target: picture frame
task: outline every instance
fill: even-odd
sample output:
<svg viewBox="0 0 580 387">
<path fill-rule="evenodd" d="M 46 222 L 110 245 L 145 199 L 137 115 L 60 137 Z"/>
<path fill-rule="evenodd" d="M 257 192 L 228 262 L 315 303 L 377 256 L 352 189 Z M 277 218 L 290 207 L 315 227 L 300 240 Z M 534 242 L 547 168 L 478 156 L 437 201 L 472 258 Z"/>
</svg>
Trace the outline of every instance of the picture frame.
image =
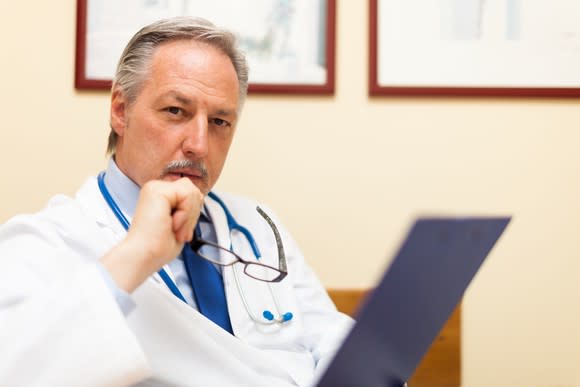
<svg viewBox="0 0 580 387">
<path fill-rule="evenodd" d="M 77 0 L 77 18 L 75 68 L 75 89 L 110 89 L 116 65 L 124 47 L 134 33 L 143 26 L 161 18 L 183 15 L 193 15 L 205 18 L 234 32 L 238 39 L 241 50 L 245 52 L 250 67 L 249 84 L 249 93 L 295 94 L 311 94 L 330 95 L 334 93 L 335 77 L 335 34 L 336 0 L 250 0 L 242 2 L 234 0 L 124 0 Z"/>
<path fill-rule="evenodd" d="M 580 11 L 580 3 L 570 0 L 538 0 L 533 2 L 521 0 L 369 0 L 369 96 L 413 96 L 558 97 L 571 98 L 580 97 L 580 27 L 575 17 Z"/>
</svg>

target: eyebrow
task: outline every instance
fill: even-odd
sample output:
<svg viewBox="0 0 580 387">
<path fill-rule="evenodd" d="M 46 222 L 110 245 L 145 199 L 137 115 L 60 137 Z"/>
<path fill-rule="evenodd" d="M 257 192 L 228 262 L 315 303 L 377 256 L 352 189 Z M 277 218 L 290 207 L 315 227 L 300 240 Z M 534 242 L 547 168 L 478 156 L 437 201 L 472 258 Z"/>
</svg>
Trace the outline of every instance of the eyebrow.
<svg viewBox="0 0 580 387">
<path fill-rule="evenodd" d="M 185 105 L 190 105 L 193 103 L 192 100 L 174 91 L 170 91 L 170 92 L 165 93 L 160 96 L 160 99 L 168 98 L 172 98 L 176 100 L 176 101 Z"/>
<path fill-rule="evenodd" d="M 236 110 L 222 109 L 218 109 L 215 113 L 215 115 L 222 116 L 237 118 L 237 114 Z"/>
<path fill-rule="evenodd" d="M 173 98 L 180 103 L 188 106 L 193 105 L 193 101 L 179 93 L 174 91 L 170 91 L 160 96 L 160 99 L 167 98 Z M 237 118 L 237 113 L 236 109 L 227 109 L 220 108 L 212 113 L 212 114 L 219 116 L 223 116 Z"/>
</svg>

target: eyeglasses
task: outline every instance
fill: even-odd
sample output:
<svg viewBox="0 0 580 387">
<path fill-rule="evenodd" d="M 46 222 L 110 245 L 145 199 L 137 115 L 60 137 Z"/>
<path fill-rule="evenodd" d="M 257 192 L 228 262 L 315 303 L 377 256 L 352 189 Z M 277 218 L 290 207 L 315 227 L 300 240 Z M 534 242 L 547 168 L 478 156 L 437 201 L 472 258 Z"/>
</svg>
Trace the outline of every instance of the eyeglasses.
<svg viewBox="0 0 580 387">
<path fill-rule="evenodd" d="M 271 219 L 260 207 L 256 207 L 256 211 L 264 218 L 272 230 L 276 241 L 278 253 L 278 268 L 264 264 L 258 261 L 249 261 L 241 257 L 229 249 L 209 241 L 199 238 L 195 238 L 189 243 L 193 250 L 202 258 L 212 263 L 225 267 L 233 265 L 237 263 L 244 265 L 244 273 L 250 277 L 257 280 L 267 282 L 281 282 L 288 274 L 284 250 L 279 232 L 277 228 Z M 205 246 L 209 246 L 219 250 L 222 253 L 216 256 L 222 255 L 220 261 L 213 257 L 205 254 L 200 250 Z"/>
</svg>

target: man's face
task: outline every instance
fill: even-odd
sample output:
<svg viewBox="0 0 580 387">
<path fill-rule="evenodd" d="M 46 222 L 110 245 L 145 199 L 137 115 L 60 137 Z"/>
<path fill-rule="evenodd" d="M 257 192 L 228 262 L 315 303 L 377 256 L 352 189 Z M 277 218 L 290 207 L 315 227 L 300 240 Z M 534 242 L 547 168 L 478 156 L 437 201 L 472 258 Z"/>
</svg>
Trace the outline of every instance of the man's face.
<svg viewBox="0 0 580 387">
<path fill-rule="evenodd" d="M 175 180 L 185 175 L 205 194 L 210 191 L 220 175 L 232 140 L 237 122 L 238 93 L 239 89 L 237 74 L 229 58 L 218 50 L 204 43 L 180 40 L 166 43 L 157 48 L 150 63 L 149 72 L 144 81 L 142 89 L 133 103 L 129 105 L 120 91 L 113 91 L 111 107 L 111 124 L 118 136 L 115 158 L 117 164 L 124 173 L 140 186 L 153 179 Z"/>
</svg>

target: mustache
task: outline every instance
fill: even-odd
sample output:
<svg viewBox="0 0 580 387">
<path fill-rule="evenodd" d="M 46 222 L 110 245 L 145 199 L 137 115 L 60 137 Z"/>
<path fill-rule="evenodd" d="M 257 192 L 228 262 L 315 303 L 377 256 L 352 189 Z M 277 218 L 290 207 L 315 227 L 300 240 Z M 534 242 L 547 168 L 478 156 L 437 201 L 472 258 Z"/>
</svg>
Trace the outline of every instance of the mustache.
<svg viewBox="0 0 580 387">
<path fill-rule="evenodd" d="M 188 170 L 197 172 L 201 176 L 203 180 L 207 180 L 208 173 L 207 169 L 205 165 L 202 161 L 194 161 L 185 159 L 183 160 L 176 160 L 172 161 L 165 166 L 162 172 L 161 177 L 163 177 L 173 172 L 178 171 Z"/>
</svg>

